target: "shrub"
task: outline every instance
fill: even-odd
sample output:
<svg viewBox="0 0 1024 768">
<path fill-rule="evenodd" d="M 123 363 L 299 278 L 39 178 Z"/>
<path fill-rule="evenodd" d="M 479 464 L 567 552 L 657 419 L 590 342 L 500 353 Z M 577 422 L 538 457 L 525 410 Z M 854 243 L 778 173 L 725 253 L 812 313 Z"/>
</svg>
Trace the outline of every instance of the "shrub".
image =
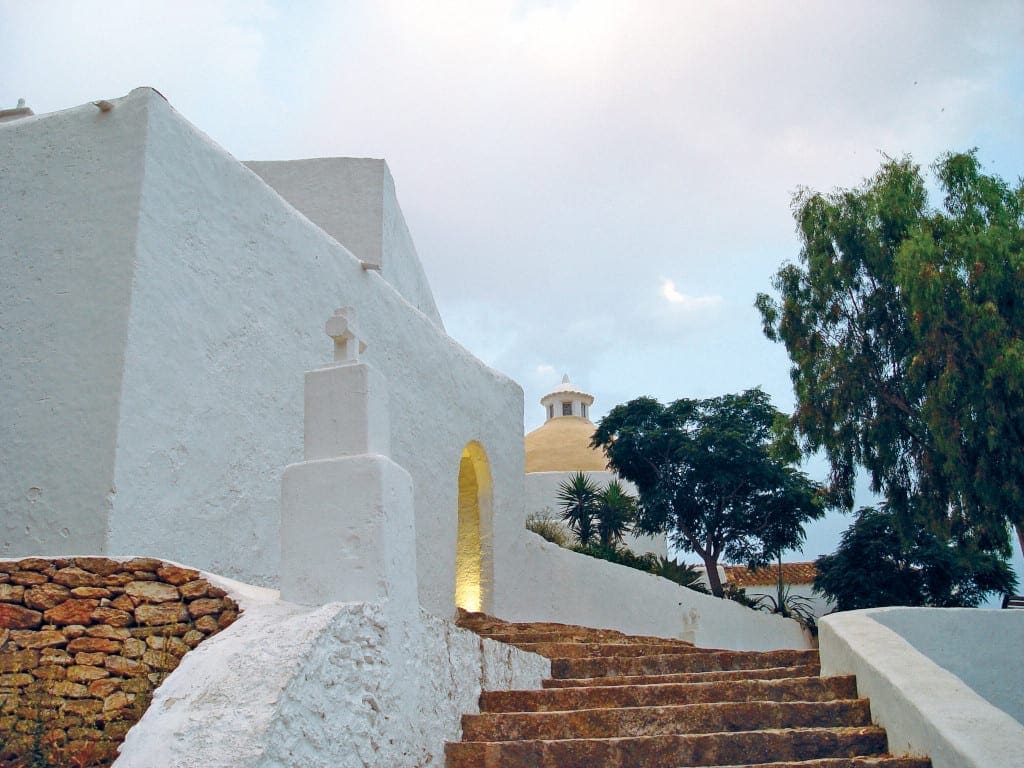
<svg viewBox="0 0 1024 768">
<path fill-rule="evenodd" d="M 526 529 L 538 534 L 548 541 L 564 548 L 571 548 L 570 534 L 566 528 L 553 514 L 550 508 L 545 507 L 541 512 L 528 514 L 526 518 Z"/>
</svg>

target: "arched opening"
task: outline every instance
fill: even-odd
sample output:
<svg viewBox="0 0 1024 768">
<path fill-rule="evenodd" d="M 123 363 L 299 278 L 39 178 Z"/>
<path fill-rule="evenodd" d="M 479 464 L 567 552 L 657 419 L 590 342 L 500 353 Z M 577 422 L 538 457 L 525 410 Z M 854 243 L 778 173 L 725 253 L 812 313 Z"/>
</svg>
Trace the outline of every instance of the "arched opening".
<svg viewBox="0 0 1024 768">
<path fill-rule="evenodd" d="M 492 488 L 491 475 L 486 454 L 482 446 L 475 441 L 467 444 L 461 456 L 458 483 L 458 514 L 455 573 L 455 605 L 468 611 L 490 611 L 492 575 L 491 545 L 492 539 Z"/>
</svg>

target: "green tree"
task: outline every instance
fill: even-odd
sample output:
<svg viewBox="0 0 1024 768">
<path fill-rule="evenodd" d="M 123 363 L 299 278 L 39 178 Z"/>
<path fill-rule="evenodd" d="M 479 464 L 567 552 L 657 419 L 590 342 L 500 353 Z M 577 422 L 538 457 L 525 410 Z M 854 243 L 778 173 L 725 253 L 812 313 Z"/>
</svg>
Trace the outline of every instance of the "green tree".
<svg viewBox="0 0 1024 768">
<path fill-rule="evenodd" d="M 916 528 L 909 539 L 901 534 L 896 514 L 884 508 L 867 507 L 860 510 L 854 524 L 844 532 L 836 552 L 816 559 L 815 588 L 835 601 L 838 611 L 890 605 L 975 607 L 990 593 L 1008 593 L 1015 587 L 1016 579 L 1006 562 L 997 555 L 981 551 L 971 545 L 948 541 L 923 527 Z"/>
<path fill-rule="evenodd" d="M 889 160 L 860 188 L 823 194 L 804 189 L 794 199 L 794 214 L 802 242 L 799 263 L 783 265 L 774 280 L 778 301 L 762 293 L 756 298 L 767 337 L 786 345 L 797 402 L 792 421 L 807 451 L 823 451 L 831 466 L 830 488 L 838 501 L 852 510 L 854 482 L 859 468 L 866 470 L 874 492 L 883 494 L 905 537 L 922 525 L 941 538 L 984 550 L 1009 553 L 1008 522 L 1016 526 L 1024 548 L 1024 506 L 1020 478 L 1024 476 L 1024 214 L 1024 185 L 1011 188 L 998 178 L 982 174 L 975 153 L 944 155 L 934 168 L 945 197 L 942 209 L 930 208 L 923 175 L 909 159 Z"/>
<path fill-rule="evenodd" d="M 712 592 L 719 597 L 725 593 L 716 569 L 721 556 L 757 567 L 765 565 L 781 551 L 801 545 L 804 537 L 803 523 L 824 514 L 818 487 L 791 465 L 795 449 L 775 430 L 782 417 L 759 388 L 741 393 L 703 400 L 681 399 L 666 406 L 651 398 L 639 398 L 614 408 L 600 422 L 591 444 L 604 449 L 612 469 L 637 486 L 640 495 L 636 529 L 644 533 L 666 533 L 674 545 L 697 554 L 704 562 Z"/>
<path fill-rule="evenodd" d="M 596 529 L 595 519 L 598 509 L 599 488 L 582 472 L 576 472 L 560 484 L 556 497 L 561 513 L 562 519 L 566 522 L 581 546 L 587 547 L 595 537 Z"/>
<path fill-rule="evenodd" d="M 630 531 L 635 517 L 636 507 L 636 499 L 624 489 L 618 480 L 614 479 L 609 482 L 604 491 L 600 492 L 596 500 L 596 531 L 599 543 L 603 547 L 611 547 L 621 543 L 623 536 Z"/>
</svg>

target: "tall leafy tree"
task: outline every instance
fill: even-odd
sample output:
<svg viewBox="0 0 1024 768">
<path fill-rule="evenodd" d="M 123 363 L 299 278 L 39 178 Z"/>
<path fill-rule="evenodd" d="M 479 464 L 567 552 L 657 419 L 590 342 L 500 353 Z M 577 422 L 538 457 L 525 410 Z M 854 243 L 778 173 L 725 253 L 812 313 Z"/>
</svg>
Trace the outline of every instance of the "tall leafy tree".
<svg viewBox="0 0 1024 768">
<path fill-rule="evenodd" d="M 951 542 L 923 527 L 916 528 L 909 537 L 902 535 L 895 515 L 886 508 L 865 507 L 859 511 L 855 522 L 843 534 L 836 552 L 816 559 L 815 588 L 835 602 L 838 611 L 890 605 L 975 607 L 991 592 L 1007 593 L 1015 586 L 1016 580 L 1008 564 L 996 555 Z"/>
<path fill-rule="evenodd" d="M 720 597 L 724 591 L 716 569 L 720 558 L 744 562 L 755 568 L 767 564 L 781 551 L 801 545 L 804 537 L 803 523 L 824 514 L 818 487 L 791 465 L 794 451 L 775 429 L 782 417 L 762 390 L 754 390 L 702 400 L 680 399 L 666 406 L 651 398 L 639 398 L 614 408 L 600 421 L 591 444 L 604 449 L 612 469 L 637 486 L 640 495 L 636 529 L 645 533 L 666 533 L 675 545 L 697 554 L 704 562 L 712 592 Z"/>
<path fill-rule="evenodd" d="M 876 175 L 859 188 L 823 194 L 804 189 L 794 199 L 794 214 L 802 242 L 799 263 L 783 265 L 773 282 L 779 299 L 760 294 L 757 300 L 766 336 L 786 345 L 798 404 L 792 420 L 806 450 L 823 451 L 831 464 L 830 487 L 836 499 L 851 509 L 857 468 L 866 469 L 873 491 L 883 494 L 905 537 L 922 525 L 943 538 L 987 550 L 1008 553 L 1007 522 L 1024 531 L 1024 507 L 1020 478 L 1024 477 L 1024 233 L 1024 186 L 1012 188 L 999 179 L 982 173 L 974 153 L 946 155 L 935 164 L 936 177 L 945 195 L 942 208 L 931 208 L 921 170 L 907 158 L 886 160 Z"/>
<path fill-rule="evenodd" d="M 896 258 L 896 279 L 905 303 L 915 351 L 907 373 L 922 389 L 921 416 L 932 440 L 940 471 L 947 480 L 954 510 L 988 532 L 1013 524 L 1024 552 L 1024 280 L 1024 182 L 1012 188 L 999 178 L 982 173 L 975 153 L 944 156 L 934 168 L 945 194 L 943 210 L 931 212 L 902 246 Z"/>
<path fill-rule="evenodd" d="M 599 487 L 582 472 L 576 472 L 560 484 L 556 497 L 561 512 L 561 516 L 582 546 L 588 546 L 593 540 L 597 531 L 595 518 L 598 508 Z"/>
</svg>

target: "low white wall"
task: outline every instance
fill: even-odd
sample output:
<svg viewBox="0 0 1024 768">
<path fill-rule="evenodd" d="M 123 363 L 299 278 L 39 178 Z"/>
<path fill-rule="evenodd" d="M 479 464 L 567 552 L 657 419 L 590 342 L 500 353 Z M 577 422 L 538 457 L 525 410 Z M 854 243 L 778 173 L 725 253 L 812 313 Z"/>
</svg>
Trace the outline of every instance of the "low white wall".
<svg viewBox="0 0 1024 768">
<path fill-rule="evenodd" d="M 810 647 L 810 639 L 797 622 L 774 615 L 752 610 L 732 601 L 701 594 L 654 575 L 576 553 L 559 547 L 525 530 L 513 556 L 496 558 L 496 582 L 515 584 L 516 589 L 501 590 L 496 597 L 496 614 L 510 621 L 551 621 L 614 629 L 629 633 L 678 638 L 694 642 L 697 646 L 741 650 L 763 650 Z"/>
<path fill-rule="evenodd" d="M 402 617 L 376 603 L 333 603 L 313 608 L 281 602 L 274 592 L 209 578 L 227 589 L 245 611 L 236 623 L 189 653 L 156 692 L 150 708 L 126 738 L 115 768 L 148 768 L 152 766 L 222 768 L 363 768 L 369 764 L 405 767 L 443 764 L 443 742 L 461 738 L 461 714 L 477 712 L 480 691 L 536 687 L 551 673 L 548 659 L 479 637 L 424 612 Z"/>
<path fill-rule="evenodd" d="M 859 694 L 871 699 L 872 720 L 887 729 L 891 753 L 927 755 L 935 768 L 983 768 L 991 766 L 1024 767 L 1024 725 L 982 696 L 1004 700 L 1007 696 L 1019 713 L 1021 698 L 1020 650 L 1024 645 L 1024 616 L 1005 616 L 1011 612 L 971 609 L 881 608 L 827 615 L 819 623 L 819 640 L 823 675 L 856 674 Z M 973 687 L 975 683 L 988 691 L 984 695 Z M 958 670 L 957 674 L 945 667 L 947 663 Z"/>
<path fill-rule="evenodd" d="M 988 702 L 1011 715 L 1020 723 L 1024 723 L 1024 666 L 1021 662 L 1024 651 L 1024 612 L 959 608 L 943 609 L 921 609 L 895 608 L 874 612 L 871 617 L 901 636 L 916 649 L 938 665 L 959 677 Z"/>
<path fill-rule="evenodd" d="M 525 474 L 525 490 L 524 503 L 526 515 L 543 513 L 545 509 L 550 510 L 552 517 L 559 518 L 559 509 L 557 499 L 559 486 L 574 474 L 574 472 L 534 472 Z M 627 534 L 622 542 L 634 552 L 639 554 L 650 553 L 667 558 L 667 545 L 665 536 L 656 537 Z M 583 473 L 602 488 L 618 476 L 611 472 L 588 471 Z M 638 495 L 635 485 L 628 481 L 619 479 L 625 490 L 634 496 Z"/>
</svg>

